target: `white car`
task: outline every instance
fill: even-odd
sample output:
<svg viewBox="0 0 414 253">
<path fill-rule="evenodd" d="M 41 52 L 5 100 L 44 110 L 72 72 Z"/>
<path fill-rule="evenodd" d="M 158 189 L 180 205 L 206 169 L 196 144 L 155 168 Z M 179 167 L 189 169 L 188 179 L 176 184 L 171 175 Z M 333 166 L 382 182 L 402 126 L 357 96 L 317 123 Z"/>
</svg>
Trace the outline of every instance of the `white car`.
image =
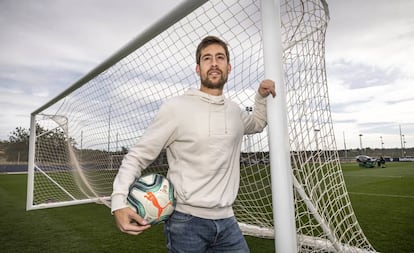
<svg viewBox="0 0 414 253">
<path fill-rule="evenodd" d="M 356 161 L 359 162 L 376 162 L 377 160 L 376 158 L 370 157 L 366 155 L 359 155 L 357 156 L 356 157 Z"/>
</svg>

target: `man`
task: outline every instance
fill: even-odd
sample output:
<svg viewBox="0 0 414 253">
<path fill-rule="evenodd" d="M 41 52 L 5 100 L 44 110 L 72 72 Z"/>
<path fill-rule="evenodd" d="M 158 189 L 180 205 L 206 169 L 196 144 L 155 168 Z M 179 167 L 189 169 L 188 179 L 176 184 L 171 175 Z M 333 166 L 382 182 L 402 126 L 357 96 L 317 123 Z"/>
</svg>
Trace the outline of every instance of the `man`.
<svg viewBox="0 0 414 253">
<path fill-rule="evenodd" d="M 124 158 L 113 185 L 112 202 L 112 209 L 118 228 L 125 233 L 138 235 L 151 226 L 127 206 L 126 197 L 130 185 L 152 161 L 154 161 L 162 150 L 166 148 L 169 167 L 168 176 L 175 188 L 177 201 L 176 209 L 164 226 L 169 252 L 250 252 L 234 216 L 232 205 L 238 193 L 240 173 L 240 152 L 243 134 L 260 133 L 266 125 L 266 98 L 269 94 L 276 95 L 274 82 L 266 79 L 260 83 L 255 99 L 254 111 L 250 114 L 242 111 L 238 105 L 223 96 L 223 88 L 231 71 L 229 52 L 226 43 L 214 36 L 208 36 L 201 41 L 196 52 L 196 71 L 201 81 L 200 90 L 190 89 L 184 95 L 173 98 L 161 106 L 157 116 L 136 145 L 128 153 Z"/>
</svg>

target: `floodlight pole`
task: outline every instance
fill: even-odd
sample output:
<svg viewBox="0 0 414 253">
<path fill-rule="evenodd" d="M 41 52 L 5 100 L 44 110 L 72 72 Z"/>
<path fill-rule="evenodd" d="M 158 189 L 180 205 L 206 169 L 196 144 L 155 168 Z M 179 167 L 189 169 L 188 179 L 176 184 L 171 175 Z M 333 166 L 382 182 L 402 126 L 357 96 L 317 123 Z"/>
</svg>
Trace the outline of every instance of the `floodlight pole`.
<svg viewBox="0 0 414 253">
<path fill-rule="evenodd" d="M 261 2 L 264 61 L 265 78 L 274 80 L 276 85 L 276 98 L 269 96 L 267 100 L 267 110 L 268 128 L 272 185 L 272 194 L 273 212 L 275 235 L 275 251 L 278 253 L 292 253 L 297 252 L 295 217 L 293 194 L 292 170 L 290 162 L 290 149 L 287 118 L 286 96 L 282 60 L 282 46 L 281 29 L 280 6 L 279 0 L 262 0 Z"/>
</svg>

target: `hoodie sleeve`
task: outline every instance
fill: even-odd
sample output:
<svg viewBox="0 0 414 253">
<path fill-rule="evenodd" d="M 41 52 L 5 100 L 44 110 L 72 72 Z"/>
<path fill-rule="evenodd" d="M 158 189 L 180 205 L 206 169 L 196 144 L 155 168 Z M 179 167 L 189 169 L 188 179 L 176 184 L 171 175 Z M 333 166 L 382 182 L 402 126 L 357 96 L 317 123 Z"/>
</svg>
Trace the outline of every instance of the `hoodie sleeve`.
<svg viewBox="0 0 414 253">
<path fill-rule="evenodd" d="M 256 93 L 255 98 L 254 111 L 250 114 L 248 114 L 244 112 L 243 121 L 245 125 L 245 130 L 244 134 L 252 134 L 262 132 L 265 127 L 266 127 L 267 123 L 267 105 L 266 98 L 262 97 L 259 93 Z"/>
<path fill-rule="evenodd" d="M 114 212 L 116 210 L 123 208 L 127 206 L 127 196 L 130 186 L 136 178 L 140 176 L 143 170 L 147 168 L 158 156 L 163 149 L 173 142 L 177 124 L 172 111 L 166 103 L 160 109 L 157 115 L 154 119 L 152 123 L 147 129 L 136 145 L 132 147 L 124 157 L 118 172 L 113 183 L 113 191 L 111 197 L 111 211 Z"/>
</svg>

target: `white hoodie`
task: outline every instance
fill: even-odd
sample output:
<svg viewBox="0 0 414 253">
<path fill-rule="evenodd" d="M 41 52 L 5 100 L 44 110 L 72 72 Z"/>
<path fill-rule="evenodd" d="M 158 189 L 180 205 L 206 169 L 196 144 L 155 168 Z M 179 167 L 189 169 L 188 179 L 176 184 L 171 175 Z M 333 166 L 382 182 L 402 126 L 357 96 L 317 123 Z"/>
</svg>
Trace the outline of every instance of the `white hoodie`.
<svg viewBox="0 0 414 253">
<path fill-rule="evenodd" d="M 234 215 L 232 205 L 239 190 L 240 166 L 240 153 L 243 134 L 249 134 L 261 132 L 266 125 L 266 99 L 256 93 L 254 111 L 250 115 L 233 102 L 222 96 L 213 96 L 195 89 L 190 89 L 184 95 L 173 98 L 161 106 L 157 115 L 137 144 L 125 156 L 113 184 L 112 203 L 112 212 L 116 210 L 127 206 L 126 198 L 129 187 L 136 177 L 156 159 L 162 150 L 166 148 L 169 167 L 168 176 L 175 188 L 177 200 L 176 210 L 202 218 L 213 219 L 227 218 Z"/>
</svg>

